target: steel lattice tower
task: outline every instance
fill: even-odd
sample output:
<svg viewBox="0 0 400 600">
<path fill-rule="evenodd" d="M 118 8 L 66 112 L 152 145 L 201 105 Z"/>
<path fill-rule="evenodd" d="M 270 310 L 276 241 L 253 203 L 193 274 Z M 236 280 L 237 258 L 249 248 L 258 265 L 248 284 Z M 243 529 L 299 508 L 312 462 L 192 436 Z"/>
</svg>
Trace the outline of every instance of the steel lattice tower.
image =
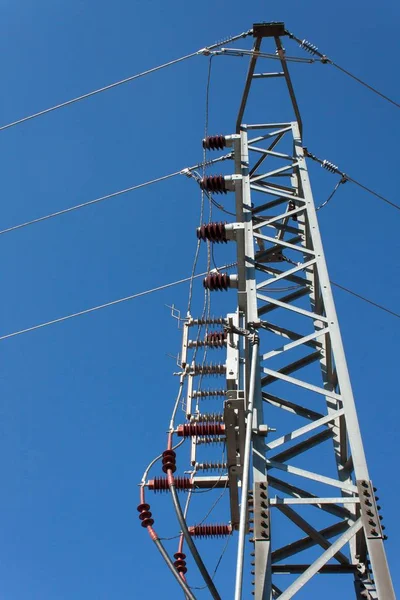
<svg viewBox="0 0 400 600">
<path fill-rule="evenodd" d="M 280 37 L 287 35 L 283 23 L 261 23 L 252 27 L 255 40 L 234 135 L 207 137 L 203 145 L 212 151 L 229 147 L 235 166 L 233 175 L 203 177 L 200 183 L 205 192 L 235 194 L 237 220 L 233 223 L 208 223 L 198 229 L 198 237 L 211 243 L 232 241 L 237 247 L 237 275 L 210 272 L 203 285 L 211 291 L 237 289 L 238 311 L 206 322 L 214 328 L 204 339 L 191 341 L 191 331 L 205 323 L 189 315 L 184 324 L 181 381 L 187 380 L 186 423 L 173 431 L 179 436 L 191 438 L 191 463 L 200 465 L 197 454 L 205 438 L 226 440 L 227 474 L 221 477 L 196 474 L 190 478 L 174 478 L 175 457 L 170 445 L 163 457 L 163 470 L 167 477 L 148 481 L 148 488 L 169 490 L 229 486 L 231 520 L 227 525 L 207 525 L 189 528 L 190 537 L 237 532 L 238 542 L 235 600 L 250 597 L 251 591 L 243 589 L 244 544 L 247 537 L 253 542 L 254 597 L 258 600 L 291 599 L 317 574 L 333 574 L 346 577 L 349 583 L 347 598 L 390 600 L 395 599 L 384 548 L 384 535 L 374 488 L 370 480 L 311 189 L 302 140 L 302 124 Z M 277 77 L 286 81 L 296 120 L 283 123 L 242 124 L 252 82 L 261 78 L 269 82 Z M 279 73 L 255 73 L 257 60 L 264 37 L 274 40 L 282 69 Z M 206 365 L 191 360 L 190 353 L 202 345 L 226 350 L 226 362 Z M 226 378 L 226 389 L 213 392 L 196 391 L 196 376 L 221 375 Z M 195 400 L 203 395 L 213 395 L 221 408 L 220 413 L 202 417 L 194 408 Z M 175 567 L 184 580 L 184 554 L 175 561 Z M 141 521 L 152 531 L 147 512 Z M 277 297 L 276 284 L 285 288 Z"/>
</svg>

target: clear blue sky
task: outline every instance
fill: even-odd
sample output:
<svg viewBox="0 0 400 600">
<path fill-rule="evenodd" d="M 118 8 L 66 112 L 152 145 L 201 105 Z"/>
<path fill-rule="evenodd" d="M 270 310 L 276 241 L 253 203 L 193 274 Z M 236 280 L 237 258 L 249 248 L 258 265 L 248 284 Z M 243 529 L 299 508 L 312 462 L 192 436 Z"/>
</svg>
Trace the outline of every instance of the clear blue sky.
<svg viewBox="0 0 400 600">
<path fill-rule="evenodd" d="M 140 598 L 175 598 L 180 595 L 137 519 L 137 485 L 147 460 L 164 449 L 169 414 L 176 390 L 174 361 L 166 355 L 179 352 L 180 335 L 164 304 L 186 308 L 187 287 L 183 286 L 0 343 L 0 475 L 3 482 L 0 497 L 0 597 L 5 600 L 124 600 Z M 2 90 L 0 101 L 0 125 L 200 48 L 251 27 L 254 21 L 284 20 L 291 31 L 316 43 L 320 50 L 399 101 L 399 4 L 393 0 L 324 4 L 317 0 L 278 2 L 204 1 L 200 3 L 120 0 L 113 3 L 91 0 L 0 2 L 0 43 Z M 197 58 L 36 120 L 0 133 L 1 161 L 1 229 L 191 165 L 201 161 L 207 58 Z M 182 177 L 0 238 L 2 292 L 0 297 L 1 335 L 189 275 L 191 269 L 199 207 L 198 189 Z M 398 202 L 399 111 L 328 66 L 293 65 L 292 70 L 305 128 L 305 142 L 311 151 L 338 164 L 345 172 Z M 339 291 L 335 293 L 372 479 L 378 487 L 389 539 L 386 546 L 396 584 L 400 565 L 395 541 L 400 532 L 398 517 L 398 355 L 399 321 Z M 399 213 L 347 183 L 319 217 L 332 279 L 396 310 L 399 302 Z M 210 131 L 231 133 L 246 65 L 243 59 L 216 58 L 210 93 Z M 324 201 L 337 179 L 313 164 L 310 169 L 316 201 Z M 166 498 L 157 504 L 157 531 L 174 536 L 179 528 L 169 523 Z M 261 98 L 265 122 L 275 120 L 276 99 Z M 219 586 L 232 584 L 230 553 L 217 578 Z M 212 566 L 215 551 L 203 546 Z"/>
</svg>

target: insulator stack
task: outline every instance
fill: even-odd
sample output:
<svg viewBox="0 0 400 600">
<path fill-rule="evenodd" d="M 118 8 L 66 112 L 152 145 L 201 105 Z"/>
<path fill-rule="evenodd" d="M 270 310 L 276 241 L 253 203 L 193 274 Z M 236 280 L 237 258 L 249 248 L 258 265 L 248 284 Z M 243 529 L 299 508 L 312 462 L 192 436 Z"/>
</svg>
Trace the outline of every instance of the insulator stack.
<svg viewBox="0 0 400 600">
<path fill-rule="evenodd" d="M 209 176 L 204 176 L 200 181 L 200 185 L 201 189 L 213 193 L 227 194 L 226 182 L 223 175 L 213 175 Z"/>
<path fill-rule="evenodd" d="M 168 479 L 167 477 L 156 477 L 153 479 L 148 481 L 148 489 L 156 492 L 159 491 L 161 492 L 169 490 Z M 174 480 L 175 487 L 177 490 L 181 490 L 185 491 L 193 488 L 193 482 L 190 478 L 186 477 L 175 477 Z"/>
<path fill-rule="evenodd" d="M 323 160 L 321 166 L 323 168 L 324 168 L 330 172 L 335 173 L 339 172 L 338 171 L 338 166 L 326 160 Z"/>
<path fill-rule="evenodd" d="M 149 509 L 150 509 L 150 505 L 146 503 L 142 503 L 138 505 L 137 509 L 139 512 L 139 518 L 141 522 L 142 527 L 146 528 L 147 527 L 152 526 L 154 523 L 154 519 L 152 518 L 152 514 Z"/>
<path fill-rule="evenodd" d="M 231 286 L 230 276 L 225 273 L 210 273 L 203 279 L 203 284 L 204 288 L 213 291 L 223 291 L 223 290 L 227 291 Z"/>
<path fill-rule="evenodd" d="M 309 42 L 309 41 L 305 39 L 301 41 L 300 47 L 303 49 L 313 55 L 319 54 L 317 46 Z"/>
<path fill-rule="evenodd" d="M 210 471 L 215 470 L 219 471 L 228 469 L 227 468 L 227 463 L 223 462 L 215 462 L 217 463 L 209 462 L 205 462 L 201 463 L 196 463 L 196 471 Z"/>
<path fill-rule="evenodd" d="M 190 423 L 186 423 L 178 426 L 177 431 L 178 438 L 179 437 L 210 436 L 217 436 L 225 434 L 225 425 L 221 423 L 217 422 L 208 422 L 204 423 L 192 422 Z"/>
<path fill-rule="evenodd" d="M 165 474 L 169 470 L 171 470 L 173 474 L 176 470 L 176 453 L 171 449 L 172 450 L 167 450 L 163 452 L 162 457 L 162 462 L 163 466 L 162 469 Z"/>
<path fill-rule="evenodd" d="M 225 223 L 221 222 L 211 222 L 213 223 L 204 224 L 196 229 L 196 233 L 199 240 L 207 241 L 207 240 L 213 243 L 227 243 L 226 230 Z"/>
<path fill-rule="evenodd" d="M 213 136 L 207 136 L 207 137 L 203 139 L 202 144 L 204 149 L 211 150 L 221 150 L 226 147 L 227 143 L 226 144 L 226 139 L 224 135 L 215 135 Z"/>
<path fill-rule="evenodd" d="M 208 332 L 205 338 L 206 345 L 210 346 L 211 347 L 222 347 L 226 346 L 227 340 L 227 335 L 226 331 L 211 331 L 213 332 Z"/>
<path fill-rule="evenodd" d="M 232 534 L 232 526 L 229 524 L 205 524 L 201 525 L 190 526 L 189 529 L 190 535 L 194 537 L 201 537 L 205 538 L 212 537 L 224 537 Z"/>
<path fill-rule="evenodd" d="M 221 389 L 219 390 L 201 390 L 193 391 L 192 397 L 196 398 L 215 397 L 224 397 L 226 394 L 226 390 Z"/>
<path fill-rule="evenodd" d="M 224 419 L 224 415 L 221 413 L 203 413 L 201 414 L 195 415 L 193 419 L 194 422 L 202 423 L 209 422 L 219 422 L 223 423 Z"/>
<path fill-rule="evenodd" d="M 177 571 L 180 573 L 186 574 L 187 573 L 186 560 L 186 556 L 183 552 L 178 552 L 173 555 L 176 560 L 175 559 L 174 565 Z"/>
<path fill-rule="evenodd" d="M 192 368 L 192 373 L 195 375 L 226 375 L 226 364 L 209 364 L 207 365 L 194 365 Z"/>
<path fill-rule="evenodd" d="M 192 319 L 189 323 L 189 325 L 214 325 L 220 324 L 218 325 L 223 325 L 227 323 L 227 319 L 224 317 L 214 317 L 210 318 L 204 318 Z"/>
<path fill-rule="evenodd" d="M 197 445 L 219 444 L 225 444 L 226 442 L 226 437 L 224 436 L 198 436 L 196 440 Z"/>
<path fill-rule="evenodd" d="M 212 348 L 221 348 L 226 346 L 227 342 L 227 335 L 225 331 L 213 331 L 208 333 L 207 334 L 204 340 L 194 341 L 190 340 L 188 343 L 189 348 L 197 347 L 208 346 Z"/>
</svg>

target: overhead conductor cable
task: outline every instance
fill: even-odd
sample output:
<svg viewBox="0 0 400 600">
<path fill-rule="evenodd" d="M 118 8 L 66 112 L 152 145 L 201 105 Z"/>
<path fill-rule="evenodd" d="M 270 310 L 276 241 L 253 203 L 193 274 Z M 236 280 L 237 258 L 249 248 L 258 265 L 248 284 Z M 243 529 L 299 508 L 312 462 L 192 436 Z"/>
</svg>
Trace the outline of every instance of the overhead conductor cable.
<svg viewBox="0 0 400 600">
<path fill-rule="evenodd" d="M 178 58 L 149 69 L 92 91 L 32 114 L 2 126 L 0 126 L 0 131 L 7 129 L 44 115 L 96 95 L 137 79 L 184 61 L 199 55 L 208 55 L 210 51 L 221 46 L 226 43 L 234 42 L 251 34 L 252 30 L 237 35 Z"/>
</svg>

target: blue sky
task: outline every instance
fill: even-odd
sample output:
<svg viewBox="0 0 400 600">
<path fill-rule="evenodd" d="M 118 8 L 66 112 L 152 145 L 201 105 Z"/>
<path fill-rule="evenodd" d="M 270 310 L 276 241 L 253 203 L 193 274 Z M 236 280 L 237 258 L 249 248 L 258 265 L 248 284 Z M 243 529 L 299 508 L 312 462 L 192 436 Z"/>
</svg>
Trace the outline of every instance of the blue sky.
<svg viewBox="0 0 400 600">
<path fill-rule="evenodd" d="M 0 596 L 6 600 L 87 600 L 178 597 L 174 584 L 137 520 L 137 485 L 147 460 L 164 449 L 169 415 L 176 391 L 174 355 L 179 352 L 180 334 L 165 305 L 173 303 L 185 311 L 188 287 L 182 286 L 0 343 L 0 471 L 3 484 L 0 499 L 1 529 Z M 321 51 L 399 101 L 400 88 L 396 74 L 399 56 L 398 31 L 400 8 L 396 1 L 337 3 L 332 7 L 313 0 L 270 4 L 256 0 L 246 7 L 238 0 L 200 3 L 126 1 L 40 1 L 0 2 L 2 74 L 0 125 L 198 49 L 251 27 L 254 21 L 284 20 L 288 29 L 318 45 Z M 197 58 L 33 121 L 0 133 L 2 164 L 0 229 L 178 170 L 201 161 L 208 59 Z M 182 177 L 1 237 L 2 293 L 0 297 L 1 335 L 190 275 L 199 210 L 199 191 L 191 181 Z M 398 110 L 326 65 L 293 65 L 293 78 L 304 122 L 305 142 L 311 151 L 336 163 L 353 177 L 398 202 L 397 160 L 399 129 Z M 378 487 L 389 540 L 385 543 L 396 584 L 400 565 L 394 542 L 400 531 L 396 510 L 399 485 L 395 470 L 398 444 L 398 320 L 335 289 L 335 295 L 372 479 Z M 399 300 L 398 213 L 347 182 L 319 217 L 332 279 L 396 310 Z M 214 61 L 210 93 L 210 132 L 232 133 L 246 65 L 245 59 L 219 58 Z M 325 200 L 337 178 L 314 165 L 309 166 L 316 201 Z M 280 97 L 262 96 L 261 86 L 257 109 L 266 122 L 276 120 Z M 158 502 L 157 529 L 162 535 L 175 535 L 179 529 L 170 522 L 166 498 Z M 217 580 L 220 586 L 232 584 L 229 561 L 221 565 Z M 203 545 L 211 563 L 220 552 Z M 287 42 L 288 52 L 297 53 L 296 44 Z"/>
</svg>

